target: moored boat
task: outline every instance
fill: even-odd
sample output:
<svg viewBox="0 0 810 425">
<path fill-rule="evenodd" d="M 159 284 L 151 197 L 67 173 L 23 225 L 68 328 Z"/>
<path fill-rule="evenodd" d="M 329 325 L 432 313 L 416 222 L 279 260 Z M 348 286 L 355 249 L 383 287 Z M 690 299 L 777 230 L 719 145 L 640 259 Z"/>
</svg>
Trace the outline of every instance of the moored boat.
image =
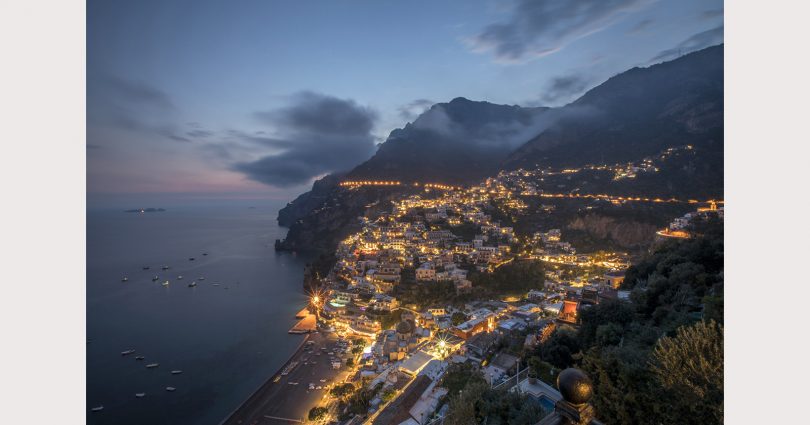
<svg viewBox="0 0 810 425">
<path fill-rule="evenodd" d="M 180 374 L 184 373 L 183 372 L 182 370 L 173 370 L 172 369 L 171 374 L 175 375 Z"/>
<path fill-rule="evenodd" d="M 151 363 L 147 365 L 146 364 L 146 368 L 150 368 L 149 369 L 153 368 L 157 368 L 159 365 L 159 363 Z"/>
<path fill-rule="evenodd" d="M 103 410 L 105 406 L 101 405 L 91 408 L 92 413 L 93 412 L 99 412 Z"/>
<path fill-rule="evenodd" d="M 127 350 L 123 351 L 122 350 L 121 355 L 124 356 L 135 353 L 135 350 L 133 349 L 129 349 Z"/>
<path fill-rule="evenodd" d="M 170 282 L 167 280 L 163 282 L 162 285 L 165 286 L 169 286 Z"/>
<path fill-rule="evenodd" d="M 122 282 L 127 282 L 128 280 L 128 276 L 127 278 L 126 276 L 121 279 Z"/>
<path fill-rule="evenodd" d="M 135 396 L 137 398 L 141 398 L 145 396 L 145 393 L 141 392 L 142 393 L 136 393 Z"/>
<path fill-rule="evenodd" d="M 167 386 L 166 389 L 166 391 L 172 392 L 176 390 L 176 388 L 175 387 Z"/>
<path fill-rule="evenodd" d="M 197 285 L 196 281 L 192 281 L 192 282 L 188 284 L 188 287 L 193 287 L 197 286 Z"/>
</svg>

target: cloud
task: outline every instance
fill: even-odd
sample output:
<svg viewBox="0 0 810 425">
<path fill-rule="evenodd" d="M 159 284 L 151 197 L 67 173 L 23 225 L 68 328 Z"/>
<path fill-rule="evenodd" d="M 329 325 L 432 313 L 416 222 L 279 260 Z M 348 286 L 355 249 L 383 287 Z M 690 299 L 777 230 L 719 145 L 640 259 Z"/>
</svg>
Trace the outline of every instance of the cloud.
<svg viewBox="0 0 810 425">
<path fill-rule="evenodd" d="M 724 14 L 724 9 L 720 8 L 722 9 L 715 9 L 703 11 L 701 14 L 701 18 L 708 20 L 723 16 Z"/>
<path fill-rule="evenodd" d="M 645 31 L 654 21 L 653 19 L 645 19 L 640 21 L 633 27 L 627 33 L 631 35 L 638 34 Z"/>
<path fill-rule="evenodd" d="M 214 133 L 210 131 L 195 128 L 195 129 L 186 132 L 186 135 L 193 138 L 207 138 L 214 135 Z"/>
<path fill-rule="evenodd" d="M 398 110 L 400 117 L 407 121 L 412 121 L 426 110 L 432 106 L 436 102 L 426 99 L 417 99 L 407 104 L 400 106 Z"/>
<path fill-rule="evenodd" d="M 149 137 L 158 137 L 166 140 L 187 143 L 198 137 L 185 132 L 174 122 L 178 112 L 170 96 L 165 92 L 156 87 L 141 81 L 130 80 L 115 76 L 108 75 L 88 80 L 88 127 L 111 127 L 133 133 L 137 133 Z M 198 128 L 191 131 L 204 131 Z"/>
<path fill-rule="evenodd" d="M 699 50 L 714 45 L 723 43 L 724 35 L 724 28 L 721 24 L 720 26 L 704 31 L 695 34 L 683 41 L 673 48 L 664 50 L 660 52 L 648 62 L 655 63 L 671 60 L 688 53 Z"/>
<path fill-rule="evenodd" d="M 492 52 L 497 61 L 509 63 L 522 62 L 554 53 L 574 41 L 600 31 L 616 23 L 628 12 L 650 3 L 650 0 L 516 0 L 513 4 L 511 16 L 506 21 L 489 25 L 481 32 L 467 41 L 472 50 L 478 52 Z"/>
<path fill-rule="evenodd" d="M 559 101 L 571 101 L 573 97 L 582 93 L 588 88 L 591 83 L 590 79 L 582 75 L 571 74 L 573 75 L 560 76 L 552 78 L 548 84 L 540 98 L 543 102 L 550 103 L 555 103 Z"/>
<path fill-rule="evenodd" d="M 128 80 L 113 76 L 108 76 L 103 78 L 99 79 L 100 89 L 107 91 L 109 96 L 113 97 L 117 100 L 125 103 L 163 109 L 174 109 L 174 106 L 168 94 L 144 82 Z"/>
<path fill-rule="evenodd" d="M 262 123 L 274 128 L 277 136 L 273 138 L 239 133 L 235 136 L 276 149 L 278 152 L 253 161 L 236 163 L 232 168 L 243 173 L 252 180 L 279 187 L 286 187 L 305 183 L 318 176 L 328 173 L 347 169 L 367 159 L 373 153 L 375 140 L 371 132 L 378 117 L 377 113 L 350 100 L 309 92 L 302 92 L 292 97 L 288 106 L 272 111 L 262 111 L 252 114 Z"/>
</svg>

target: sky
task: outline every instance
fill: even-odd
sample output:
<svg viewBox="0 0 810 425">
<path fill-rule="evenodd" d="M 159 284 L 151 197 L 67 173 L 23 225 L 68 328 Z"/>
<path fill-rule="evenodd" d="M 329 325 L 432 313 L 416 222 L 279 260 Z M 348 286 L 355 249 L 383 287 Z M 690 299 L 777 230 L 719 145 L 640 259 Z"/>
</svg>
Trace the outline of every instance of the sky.
<svg viewBox="0 0 810 425">
<path fill-rule="evenodd" d="M 247 199 L 288 201 L 308 189 L 314 179 L 334 171 L 347 170 L 369 158 L 392 130 L 403 126 L 435 103 L 449 101 L 457 97 L 521 106 L 562 106 L 612 76 L 636 66 L 647 66 L 723 42 L 723 1 L 714 0 L 582 0 L 410 1 L 141 0 L 136 2 L 87 1 L 87 205 L 109 205 Z"/>
</svg>

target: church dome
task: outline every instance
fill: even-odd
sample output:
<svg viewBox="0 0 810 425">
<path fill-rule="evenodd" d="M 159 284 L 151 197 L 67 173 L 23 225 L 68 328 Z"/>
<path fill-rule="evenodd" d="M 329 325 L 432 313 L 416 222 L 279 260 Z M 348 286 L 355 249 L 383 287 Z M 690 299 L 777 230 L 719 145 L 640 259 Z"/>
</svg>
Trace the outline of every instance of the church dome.
<svg viewBox="0 0 810 425">
<path fill-rule="evenodd" d="M 396 327 L 396 332 L 400 334 L 407 334 L 412 332 L 412 329 L 410 323 L 406 321 L 401 321 Z"/>
</svg>

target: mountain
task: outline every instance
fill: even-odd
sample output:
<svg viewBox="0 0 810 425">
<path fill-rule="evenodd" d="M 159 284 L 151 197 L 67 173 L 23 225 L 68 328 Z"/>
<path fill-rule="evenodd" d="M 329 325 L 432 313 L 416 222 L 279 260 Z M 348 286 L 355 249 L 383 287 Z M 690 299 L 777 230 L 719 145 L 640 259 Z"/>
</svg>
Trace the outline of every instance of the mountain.
<svg viewBox="0 0 810 425">
<path fill-rule="evenodd" d="M 535 135 L 545 124 L 543 117 L 548 108 L 528 108 L 473 101 L 460 97 L 446 103 L 438 103 L 403 128 L 392 131 L 386 141 L 380 145 L 374 156 L 349 172 L 347 178 L 351 180 L 378 179 L 408 181 L 423 181 L 453 184 L 465 184 L 474 183 L 497 172 L 501 163 L 512 151 Z"/>
<path fill-rule="evenodd" d="M 719 45 L 686 55 L 678 59 L 644 68 L 634 68 L 611 78 L 588 92 L 574 102 L 554 111 L 560 118 L 510 155 L 502 166 L 506 169 L 531 168 L 538 166 L 566 167 L 597 163 L 613 163 L 637 160 L 657 153 L 671 146 L 693 145 L 719 169 L 715 170 L 722 176 L 723 126 L 723 46 Z"/>
<path fill-rule="evenodd" d="M 473 101 L 463 98 L 437 104 L 401 129 L 394 130 L 372 158 L 343 175 L 328 176 L 315 184 L 311 192 L 301 196 L 279 212 L 279 223 L 290 227 L 287 237 L 276 244 L 278 249 L 330 252 L 338 240 L 352 231 L 359 216 L 385 210 L 387 201 L 408 192 L 409 188 L 348 190 L 336 184 L 341 180 L 377 179 L 462 184 L 475 183 L 502 170 L 577 167 L 589 164 L 638 164 L 647 158 L 655 163 L 656 173 L 640 173 L 636 178 L 615 180 L 610 171 L 592 171 L 546 177 L 541 189 L 558 192 L 605 193 L 687 199 L 721 199 L 723 195 L 723 49 L 722 44 L 692 53 L 671 61 L 642 68 L 634 68 L 610 78 L 572 103 L 560 108 L 528 108 Z M 587 217 L 581 217 L 579 205 L 572 205 L 552 214 L 555 224 L 542 217 L 523 217 L 524 227 L 561 227 L 577 233 L 594 249 L 611 239 L 621 247 L 644 245 L 643 237 L 616 237 L 635 232 L 642 236 L 685 211 L 670 211 L 655 207 L 592 209 Z M 676 148 L 675 153 L 663 155 L 669 148 Z"/>
</svg>

